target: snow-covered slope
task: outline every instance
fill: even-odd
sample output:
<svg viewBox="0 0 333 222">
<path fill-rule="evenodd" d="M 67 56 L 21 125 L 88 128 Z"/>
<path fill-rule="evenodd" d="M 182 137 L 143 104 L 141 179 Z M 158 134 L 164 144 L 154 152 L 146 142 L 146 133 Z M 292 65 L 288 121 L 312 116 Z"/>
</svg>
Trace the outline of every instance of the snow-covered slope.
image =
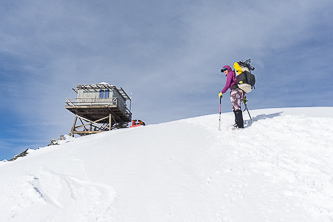
<svg viewBox="0 0 333 222">
<path fill-rule="evenodd" d="M 226 222 L 263 221 L 333 221 L 333 108 L 292 108 L 288 109 L 268 109 L 251 111 L 254 120 L 251 125 L 246 112 L 244 115 L 247 127 L 242 130 L 230 130 L 233 123 L 233 113 L 222 113 L 221 131 L 218 131 L 218 114 L 135 128 L 112 131 L 70 140 L 66 143 L 30 151 L 28 155 L 13 162 L 0 162 L 0 221 L 120 221 L 124 222 L 187 221 L 222 221 Z"/>
</svg>

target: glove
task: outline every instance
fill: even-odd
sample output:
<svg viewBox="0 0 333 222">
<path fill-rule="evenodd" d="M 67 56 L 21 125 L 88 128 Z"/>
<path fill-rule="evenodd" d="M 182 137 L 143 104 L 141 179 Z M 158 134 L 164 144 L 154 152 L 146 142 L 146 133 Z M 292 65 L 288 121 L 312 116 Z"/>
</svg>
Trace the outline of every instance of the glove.
<svg viewBox="0 0 333 222">
<path fill-rule="evenodd" d="M 246 106 L 248 100 L 245 98 L 244 100 L 243 98 L 243 102 Z"/>
<path fill-rule="evenodd" d="M 218 92 L 220 93 L 218 95 L 220 99 L 222 96 L 222 92 Z"/>
</svg>

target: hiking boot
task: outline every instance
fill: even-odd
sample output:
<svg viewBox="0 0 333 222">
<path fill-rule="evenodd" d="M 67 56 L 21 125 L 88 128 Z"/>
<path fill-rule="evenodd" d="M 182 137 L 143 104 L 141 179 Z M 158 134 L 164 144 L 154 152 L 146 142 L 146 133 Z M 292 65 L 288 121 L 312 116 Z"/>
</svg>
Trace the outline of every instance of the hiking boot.
<svg viewBox="0 0 333 222">
<path fill-rule="evenodd" d="M 234 111 L 235 115 L 236 122 L 237 128 L 244 128 L 244 124 L 243 119 L 242 110 L 236 110 L 238 111 Z"/>
</svg>

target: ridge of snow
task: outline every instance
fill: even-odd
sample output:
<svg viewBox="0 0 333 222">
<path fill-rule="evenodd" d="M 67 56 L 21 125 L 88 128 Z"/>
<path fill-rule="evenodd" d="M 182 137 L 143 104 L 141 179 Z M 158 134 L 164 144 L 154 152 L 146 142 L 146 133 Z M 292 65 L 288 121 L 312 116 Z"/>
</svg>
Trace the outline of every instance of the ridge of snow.
<svg viewBox="0 0 333 222">
<path fill-rule="evenodd" d="M 97 84 L 104 85 L 112 85 L 106 82 L 101 82 Z"/>
<path fill-rule="evenodd" d="M 218 114 L 209 115 L 142 127 L 122 129 L 74 139 L 69 142 L 30 151 L 28 155 L 13 162 L 0 162 L 0 221 L 157 221 L 294 221 L 333 221 L 333 167 L 331 163 L 333 156 L 333 144 L 332 107 L 310 107 L 306 108 L 284 108 L 252 110 L 253 124 L 244 111 L 245 129 L 237 130 L 230 130 L 234 120 L 233 113 L 222 113 L 221 131 L 218 130 Z"/>
</svg>

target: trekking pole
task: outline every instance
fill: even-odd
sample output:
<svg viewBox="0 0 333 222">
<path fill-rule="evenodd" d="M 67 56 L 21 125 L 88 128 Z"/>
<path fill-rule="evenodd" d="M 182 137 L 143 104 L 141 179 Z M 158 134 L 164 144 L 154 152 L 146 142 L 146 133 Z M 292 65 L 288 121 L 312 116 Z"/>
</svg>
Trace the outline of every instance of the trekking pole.
<svg viewBox="0 0 333 222">
<path fill-rule="evenodd" d="M 253 122 L 253 121 L 247 106 L 247 103 L 244 103 L 245 107 L 245 108 L 247 111 L 251 121 L 252 124 Z M 245 111 L 245 110 L 244 109 L 244 111 Z"/>
<path fill-rule="evenodd" d="M 221 103 L 222 97 L 220 97 L 219 111 L 219 132 L 221 129 Z"/>
</svg>

